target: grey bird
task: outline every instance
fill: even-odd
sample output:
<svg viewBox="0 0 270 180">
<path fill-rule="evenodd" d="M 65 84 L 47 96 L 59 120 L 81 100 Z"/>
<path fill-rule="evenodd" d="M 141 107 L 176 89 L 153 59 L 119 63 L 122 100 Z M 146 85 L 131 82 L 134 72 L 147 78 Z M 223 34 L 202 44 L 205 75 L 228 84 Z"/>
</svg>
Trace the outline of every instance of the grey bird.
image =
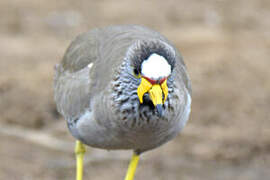
<svg viewBox="0 0 270 180">
<path fill-rule="evenodd" d="M 60 64 L 57 65 L 54 82 L 55 101 L 59 112 L 67 122 L 70 133 L 78 140 L 77 148 L 84 154 L 83 144 L 98 148 L 110 150 L 119 149 L 129 149 L 134 150 L 134 159 L 138 158 L 139 154 L 152 149 L 156 148 L 174 138 L 182 129 L 188 120 L 191 108 L 191 84 L 182 57 L 176 48 L 163 36 L 159 33 L 143 26 L 133 25 L 122 25 L 95 29 L 77 36 L 67 50 Z M 125 179 L 133 179 L 137 161 L 134 166 L 133 159 Z"/>
</svg>

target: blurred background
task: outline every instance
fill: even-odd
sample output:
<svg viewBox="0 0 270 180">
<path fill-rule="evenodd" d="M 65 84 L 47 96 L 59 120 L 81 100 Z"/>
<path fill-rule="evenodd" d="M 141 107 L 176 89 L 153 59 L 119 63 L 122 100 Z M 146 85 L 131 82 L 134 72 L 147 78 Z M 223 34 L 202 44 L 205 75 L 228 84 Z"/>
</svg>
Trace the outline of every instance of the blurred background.
<svg viewBox="0 0 270 180">
<path fill-rule="evenodd" d="M 57 112 L 53 99 L 53 77 L 54 65 L 60 61 L 66 49 L 75 36 L 92 28 L 116 24 L 136 24 L 148 26 L 160 32 L 176 45 L 183 55 L 191 77 L 193 88 L 193 102 L 191 118 L 183 132 L 176 139 L 157 149 L 143 154 L 135 179 L 180 180 L 226 180 L 230 179 L 239 180 L 268 180 L 270 176 L 270 79 L 270 0 L 207 0 L 203 1 L 195 0 L 162 0 L 150 1 L 138 0 L 134 1 L 128 0 L 97 0 L 93 1 L 81 0 L 77 1 L 71 0 L 46 1 L 24 0 L 0 0 L 0 7 L 0 179 L 21 180 L 44 180 L 75 179 L 75 162 L 73 152 L 74 139 L 69 133 L 64 120 Z M 118 179 L 123 179 L 126 171 L 131 152 L 127 151 L 107 151 L 88 148 L 85 169 L 85 179 L 97 180 Z"/>
</svg>

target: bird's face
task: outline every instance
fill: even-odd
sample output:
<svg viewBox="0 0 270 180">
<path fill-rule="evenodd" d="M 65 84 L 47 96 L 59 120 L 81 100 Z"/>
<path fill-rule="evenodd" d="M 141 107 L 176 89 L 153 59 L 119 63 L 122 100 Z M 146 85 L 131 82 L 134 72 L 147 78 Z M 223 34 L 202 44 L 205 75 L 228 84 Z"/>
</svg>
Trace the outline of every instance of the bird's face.
<svg viewBox="0 0 270 180">
<path fill-rule="evenodd" d="M 154 53 L 154 54 L 150 55 L 148 59 L 144 60 L 141 65 L 141 71 L 139 75 L 140 79 L 141 79 L 140 84 L 137 89 L 137 93 L 139 100 L 142 105 L 143 101 L 143 98 L 144 94 L 148 93 L 151 100 L 153 104 L 157 109 L 159 115 L 162 116 L 163 114 L 163 109 L 162 107 L 166 100 L 168 95 L 167 79 L 171 74 L 171 67 L 167 60 L 164 57 Z"/>
</svg>

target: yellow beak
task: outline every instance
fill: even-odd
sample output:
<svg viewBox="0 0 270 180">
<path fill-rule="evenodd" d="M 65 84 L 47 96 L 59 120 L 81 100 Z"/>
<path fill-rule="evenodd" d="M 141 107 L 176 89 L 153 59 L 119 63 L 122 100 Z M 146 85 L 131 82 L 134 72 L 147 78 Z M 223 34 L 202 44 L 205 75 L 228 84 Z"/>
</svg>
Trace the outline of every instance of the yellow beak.
<svg viewBox="0 0 270 180">
<path fill-rule="evenodd" d="M 137 90 L 137 92 L 139 99 L 140 103 L 143 103 L 143 95 L 148 92 L 152 101 L 154 105 L 155 106 L 164 104 L 167 98 L 168 93 L 167 80 L 166 80 L 161 84 L 156 84 L 152 85 L 149 81 L 142 77 L 141 80 L 141 82 Z"/>
</svg>

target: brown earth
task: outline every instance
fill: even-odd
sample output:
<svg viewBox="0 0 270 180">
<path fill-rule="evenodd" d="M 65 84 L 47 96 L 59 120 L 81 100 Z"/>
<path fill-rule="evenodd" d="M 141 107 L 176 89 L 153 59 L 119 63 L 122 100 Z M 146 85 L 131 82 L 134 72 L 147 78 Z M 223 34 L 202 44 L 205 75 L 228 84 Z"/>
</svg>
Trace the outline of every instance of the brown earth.
<svg viewBox="0 0 270 180">
<path fill-rule="evenodd" d="M 141 0 L 133 1 L 128 0 L 110 1 L 101 0 L 91 1 L 82 0 L 78 1 L 69 0 L 49 1 L 19 0 L 1 0 L 0 5 L 0 113 L 0 179 L 19 180 L 38 180 L 75 179 L 74 158 L 72 153 L 74 140 L 69 134 L 64 121 L 57 113 L 53 100 L 52 81 L 54 64 L 59 62 L 71 40 L 78 34 L 92 28 L 115 24 L 139 24 L 147 26 L 159 31 L 166 36 L 180 49 L 187 65 L 192 80 L 193 90 L 193 102 L 191 118 L 182 134 L 169 143 L 157 149 L 143 154 L 135 179 L 182 180 L 195 180 L 199 179 L 216 180 L 268 180 L 270 176 L 270 78 L 270 17 L 270 0 L 208 0 L 204 1 L 192 0 L 145 1 Z M 110 152 L 88 148 L 91 153 L 87 153 L 85 179 L 99 180 L 112 179 L 123 179 L 131 152 L 121 151 Z"/>
</svg>

